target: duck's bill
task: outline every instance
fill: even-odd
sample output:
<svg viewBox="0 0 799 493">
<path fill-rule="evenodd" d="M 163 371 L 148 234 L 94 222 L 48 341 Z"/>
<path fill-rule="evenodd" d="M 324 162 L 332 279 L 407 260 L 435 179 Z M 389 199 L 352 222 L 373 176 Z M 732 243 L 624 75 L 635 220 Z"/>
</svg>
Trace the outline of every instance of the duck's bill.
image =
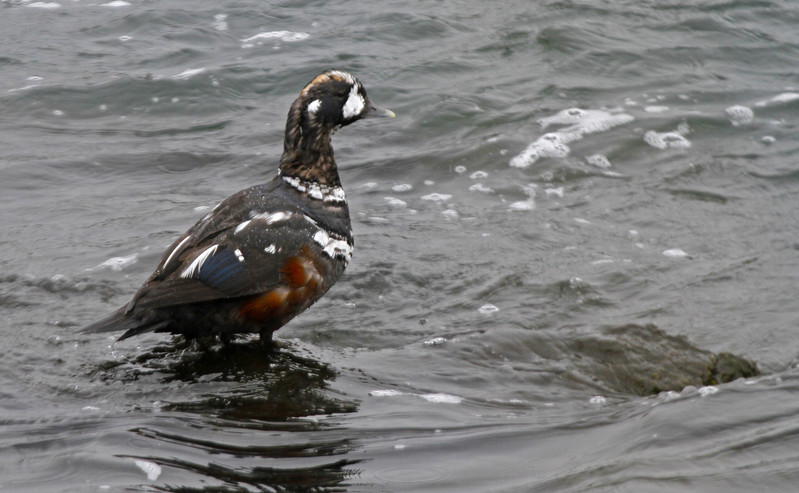
<svg viewBox="0 0 799 493">
<path fill-rule="evenodd" d="M 376 117 L 391 118 L 395 118 L 396 114 L 392 111 L 387 109 L 379 108 L 370 105 L 368 112 L 362 116 L 369 118 Z"/>
</svg>

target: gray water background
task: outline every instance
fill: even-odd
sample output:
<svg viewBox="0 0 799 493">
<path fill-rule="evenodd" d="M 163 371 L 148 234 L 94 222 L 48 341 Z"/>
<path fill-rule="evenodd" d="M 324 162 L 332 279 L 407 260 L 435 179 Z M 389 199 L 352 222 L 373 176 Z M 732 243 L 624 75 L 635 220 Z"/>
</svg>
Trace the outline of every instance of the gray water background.
<svg viewBox="0 0 799 493">
<path fill-rule="evenodd" d="M 440 1 L 332 2 L 4 1 L 0 1 L 0 342 L 0 490 L 18 492 L 141 491 L 563 492 L 794 491 L 799 483 L 798 254 L 799 3 L 788 1 Z M 112 336 L 79 334 L 78 329 L 126 302 L 156 264 L 165 247 L 223 197 L 274 175 L 287 108 L 306 82 L 328 67 L 349 70 L 361 78 L 374 102 L 398 113 L 396 121 L 360 122 L 337 133 L 333 143 L 353 217 L 356 253 L 344 277 L 318 304 L 276 334 L 282 349 L 266 355 L 256 343 L 204 350 L 153 333 L 116 344 Z M 602 328 L 646 323 L 712 351 L 731 351 L 756 360 L 763 377 L 645 397 L 631 395 L 596 377 L 590 347 L 629 351 L 603 335 Z"/>
</svg>

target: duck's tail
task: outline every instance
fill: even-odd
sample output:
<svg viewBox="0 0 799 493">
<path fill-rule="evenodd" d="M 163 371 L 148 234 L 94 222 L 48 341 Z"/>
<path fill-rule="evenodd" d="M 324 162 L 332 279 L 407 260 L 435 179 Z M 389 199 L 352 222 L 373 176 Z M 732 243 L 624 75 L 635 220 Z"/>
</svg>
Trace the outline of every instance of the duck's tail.
<svg viewBox="0 0 799 493">
<path fill-rule="evenodd" d="M 95 333 L 125 331 L 117 340 L 117 342 L 142 333 L 155 331 L 167 325 L 167 321 L 149 321 L 131 317 L 126 311 L 127 306 L 123 306 L 118 310 L 110 315 L 91 324 L 83 328 L 80 332 L 87 333 Z"/>
</svg>

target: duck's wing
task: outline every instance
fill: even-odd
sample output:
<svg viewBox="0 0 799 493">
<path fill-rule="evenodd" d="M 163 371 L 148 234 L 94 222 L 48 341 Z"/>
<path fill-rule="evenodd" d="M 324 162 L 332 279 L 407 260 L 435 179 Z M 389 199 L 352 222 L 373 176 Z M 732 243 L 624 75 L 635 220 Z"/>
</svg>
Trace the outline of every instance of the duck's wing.
<svg viewBox="0 0 799 493">
<path fill-rule="evenodd" d="M 141 308 L 149 309 L 262 294 L 281 286 L 298 287 L 312 281 L 320 283 L 326 279 L 331 284 L 339 275 L 349 259 L 352 249 L 351 238 L 342 237 L 328 231 L 295 205 L 281 198 L 274 190 L 244 191 L 232 196 L 175 242 L 164 255 L 157 269 L 134 297 L 126 311 Z M 269 197 L 262 201 L 257 197 Z"/>
</svg>

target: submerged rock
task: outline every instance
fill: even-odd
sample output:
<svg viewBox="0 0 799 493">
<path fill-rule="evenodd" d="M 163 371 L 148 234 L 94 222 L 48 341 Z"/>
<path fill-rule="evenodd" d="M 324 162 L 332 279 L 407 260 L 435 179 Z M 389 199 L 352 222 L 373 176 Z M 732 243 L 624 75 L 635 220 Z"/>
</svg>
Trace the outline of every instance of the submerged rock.
<svg viewBox="0 0 799 493">
<path fill-rule="evenodd" d="M 584 377 L 588 375 L 592 381 L 616 391 L 641 395 L 650 395 L 665 391 L 680 391 L 690 384 L 697 387 L 726 383 L 736 379 L 757 376 L 759 372 L 755 363 L 743 357 L 725 352 L 716 354 L 698 347 L 683 337 L 669 335 L 654 325 L 630 325 L 607 327 L 588 333 L 577 333 L 565 338 L 566 350 L 574 356 L 573 363 Z"/>
<path fill-rule="evenodd" d="M 761 374 L 757 367 L 756 363 L 731 353 L 723 352 L 713 355 L 714 363 L 712 367 L 711 376 L 705 384 L 709 385 L 729 382 L 741 378 L 747 378 Z"/>
</svg>

